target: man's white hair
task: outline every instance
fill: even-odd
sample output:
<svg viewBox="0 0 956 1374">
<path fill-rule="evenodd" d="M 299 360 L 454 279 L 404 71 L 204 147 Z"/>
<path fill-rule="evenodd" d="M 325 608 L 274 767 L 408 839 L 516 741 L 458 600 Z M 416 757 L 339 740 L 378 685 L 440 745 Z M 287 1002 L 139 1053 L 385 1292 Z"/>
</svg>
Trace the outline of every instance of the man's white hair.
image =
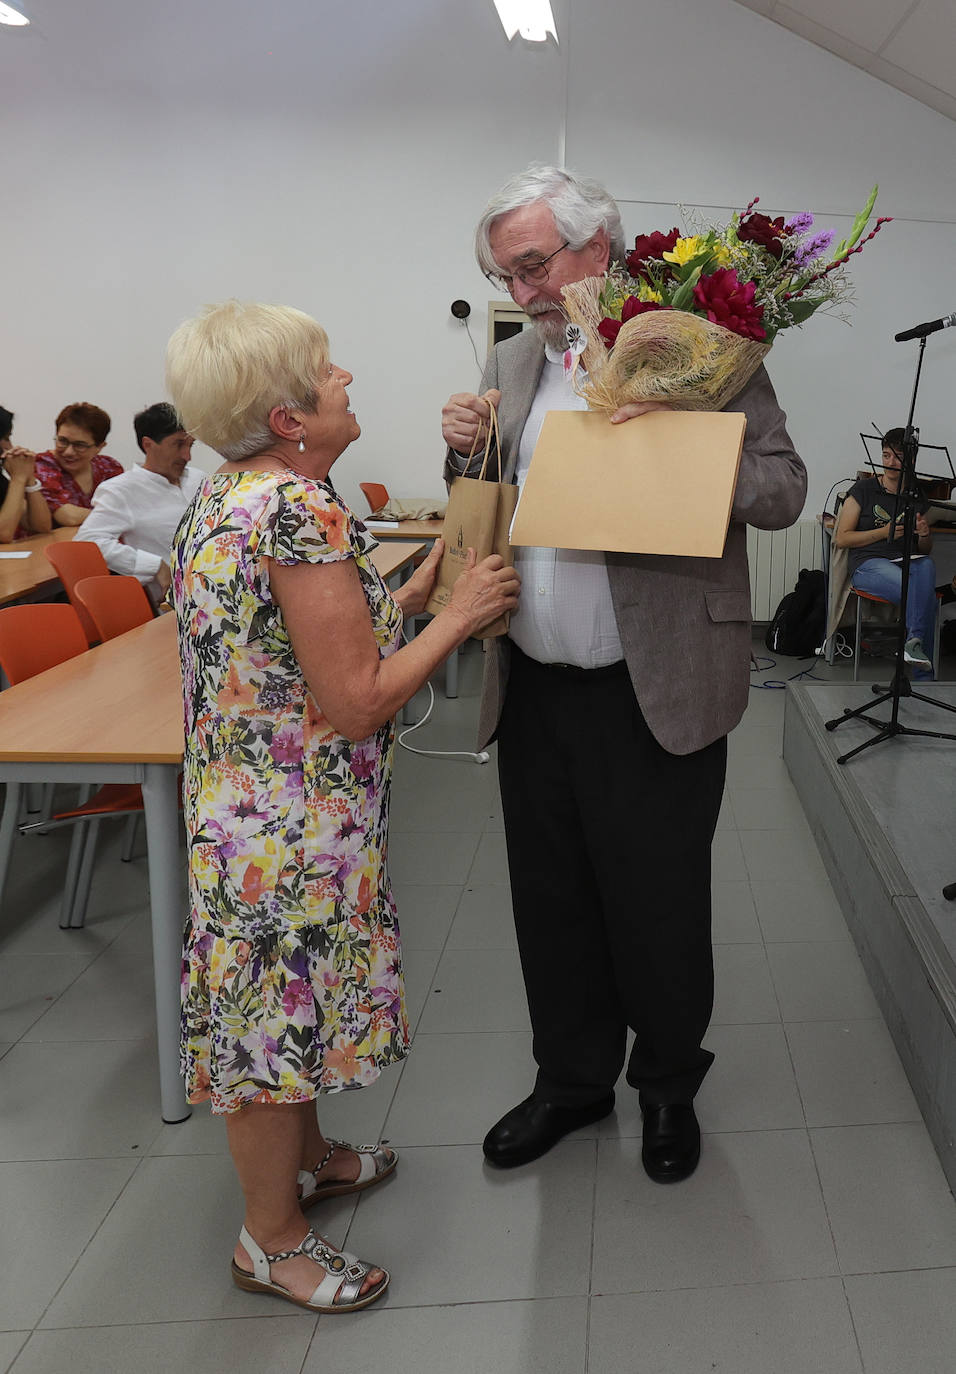
<svg viewBox="0 0 956 1374">
<path fill-rule="evenodd" d="M 620 211 L 610 194 L 597 182 L 578 178 L 566 169 L 534 162 L 524 171 L 511 178 L 489 201 L 478 223 L 475 240 L 476 257 L 482 272 L 494 274 L 499 270 L 490 248 L 489 234 L 495 221 L 512 211 L 540 201 L 546 202 L 551 210 L 559 233 L 574 251 L 582 249 L 601 228 L 607 232 L 610 243 L 610 262 L 624 262 L 625 246 Z"/>
</svg>

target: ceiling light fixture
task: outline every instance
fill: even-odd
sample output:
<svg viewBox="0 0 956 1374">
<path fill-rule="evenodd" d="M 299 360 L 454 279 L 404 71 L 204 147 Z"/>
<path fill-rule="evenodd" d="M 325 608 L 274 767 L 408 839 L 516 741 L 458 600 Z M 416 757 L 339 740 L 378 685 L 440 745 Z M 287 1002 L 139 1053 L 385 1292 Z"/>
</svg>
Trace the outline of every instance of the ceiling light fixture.
<svg viewBox="0 0 956 1374">
<path fill-rule="evenodd" d="M 550 0 L 494 0 L 503 27 L 509 42 L 517 32 L 526 40 L 532 42 L 546 42 L 549 32 L 558 43 L 558 38 Z"/>
<path fill-rule="evenodd" d="M 11 26 L 24 26 L 30 23 L 29 18 L 23 13 L 8 3 L 4 3 L 0 0 L 0 24 Z"/>
</svg>

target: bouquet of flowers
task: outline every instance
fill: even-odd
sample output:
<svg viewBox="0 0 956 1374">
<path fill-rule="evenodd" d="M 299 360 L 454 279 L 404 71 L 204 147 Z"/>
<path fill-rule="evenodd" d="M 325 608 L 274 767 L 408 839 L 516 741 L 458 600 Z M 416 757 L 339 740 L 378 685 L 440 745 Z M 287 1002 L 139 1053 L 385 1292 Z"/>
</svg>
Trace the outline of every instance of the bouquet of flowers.
<svg viewBox="0 0 956 1374">
<path fill-rule="evenodd" d="M 814 231 L 813 215 L 804 212 L 787 221 L 756 212 L 757 198 L 723 226 L 692 225 L 693 232 L 683 236 L 678 229 L 638 236 L 624 266 L 614 264 L 603 278 L 587 278 L 563 289 L 569 321 L 565 368 L 574 375 L 579 360 L 588 374 L 577 382 L 591 409 L 610 413 L 629 401 L 662 401 L 683 410 L 719 410 L 745 386 L 781 330 L 803 324 L 816 310 L 848 300 L 850 290 L 845 264 L 890 220 L 880 217 L 866 234 L 878 191 L 875 186 L 846 239 L 834 245 L 834 231 Z"/>
</svg>

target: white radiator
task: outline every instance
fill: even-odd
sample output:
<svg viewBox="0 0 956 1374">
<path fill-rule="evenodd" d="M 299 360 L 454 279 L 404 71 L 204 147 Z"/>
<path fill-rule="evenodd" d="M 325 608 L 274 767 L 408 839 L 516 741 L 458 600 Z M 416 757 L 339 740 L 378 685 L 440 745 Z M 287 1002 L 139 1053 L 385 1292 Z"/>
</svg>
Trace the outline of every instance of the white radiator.
<svg viewBox="0 0 956 1374">
<path fill-rule="evenodd" d="M 802 520 L 787 529 L 771 531 L 748 528 L 748 557 L 750 569 L 752 618 L 758 622 L 770 622 L 783 595 L 794 588 L 801 568 L 815 569 L 823 567 L 821 529 L 816 520 Z"/>
</svg>

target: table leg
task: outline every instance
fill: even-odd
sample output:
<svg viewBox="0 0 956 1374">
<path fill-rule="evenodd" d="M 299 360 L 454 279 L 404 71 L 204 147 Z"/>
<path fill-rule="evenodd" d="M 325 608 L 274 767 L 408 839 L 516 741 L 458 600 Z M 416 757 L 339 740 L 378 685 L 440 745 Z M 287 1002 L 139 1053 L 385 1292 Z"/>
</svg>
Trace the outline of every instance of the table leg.
<svg viewBox="0 0 956 1374">
<path fill-rule="evenodd" d="M 459 650 L 455 649 L 445 661 L 445 697 L 450 700 L 458 697 L 458 688 Z"/>
<path fill-rule="evenodd" d="M 10 858 L 18 827 L 21 796 L 21 783 L 14 781 L 7 781 L 5 789 L 5 802 L 0 827 L 0 901 L 2 899 Z"/>
<path fill-rule="evenodd" d="M 180 987 L 184 917 L 182 901 L 182 864 L 178 843 L 178 768 L 169 765 L 146 764 L 143 785 L 148 852 L 162 1116 L 166 1123 L 182 1122 L 189 1118 L 192 1110 L 186 1101 L 179 1066 L 180 1016 Z"/>
</svg>

